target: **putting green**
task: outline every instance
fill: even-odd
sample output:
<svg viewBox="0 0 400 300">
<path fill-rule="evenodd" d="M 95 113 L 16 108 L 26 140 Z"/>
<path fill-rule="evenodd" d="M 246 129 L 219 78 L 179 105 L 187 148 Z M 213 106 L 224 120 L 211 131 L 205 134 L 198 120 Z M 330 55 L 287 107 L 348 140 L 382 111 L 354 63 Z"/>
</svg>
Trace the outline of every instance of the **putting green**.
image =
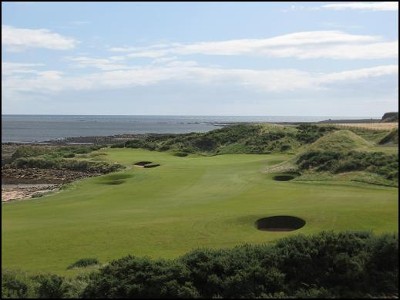
<svg viewBox="0 0 400 300">
<path fill-rule="evenodd" d="M 81 258 L 90 257 L 98 258 L 102 263 L 130 254 L 140 256 L 172 258 L 199 247 L 230 247 L 244 243 L 261 243 L 300 233 L 309 234 L 325 230 L 370 230 L 376 233 L 397 232 L 398 216 L 398 203 L 397 188 L 383 187 L 351 182 L 315 182 L 275 181 L 272 174 L 261 173 L 266 166 L 276 164 L 288 159 L 290 155 L 224 155 L 209 157 L 194 156 L 178 157 L 165 153 L 128 149 L 107 149 L 98 151 L 106 153 L 105 159 L 127 165 L 128 169 L 122 172 L 79 181 L 59 193 L 35 199 L 4 204 L 2 208 L 2 258 L 3 268 L 20 269 L 32 272 L 54 272 L 65 275 L 74 274 L 75 270 L 66 270 L 67 266 Z M 256 230 L 255 223 L 258 219 L 276 215 L 288 215 L 298 217 L 306 221 L 305 226 L 298 230 L 287 232 L 272 232 Z M 150 161 L 161 165 L 156 168 L 143 168 L 132 166 L 137 161 Z"/>
</svg>

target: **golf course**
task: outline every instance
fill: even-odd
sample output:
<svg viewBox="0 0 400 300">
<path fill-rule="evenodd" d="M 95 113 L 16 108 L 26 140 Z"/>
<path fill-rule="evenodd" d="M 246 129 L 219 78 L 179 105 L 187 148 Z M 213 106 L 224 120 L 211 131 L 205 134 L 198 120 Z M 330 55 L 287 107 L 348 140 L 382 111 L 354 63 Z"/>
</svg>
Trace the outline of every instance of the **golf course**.
<svg viewBox="0 0 400 300">
<path fill-rule="evenodd" d="M 102 264 L 127 255 L 146 256 L 153 258 L 175 258 L 197 248 L 229 248 L 237 245 L 270 243 L 284 237 L 299 234 L 314 234 L 324 230 L 343 231 L 370 231 L 374 233 L 396 233 L 398 225 L 398 188 L 352 181 L 306 180 L 273 180 L 278 173 L 268 172 L 268 169 L 293 159 L 294 153 L 248 154 L 226 154 L 207 156 L 194 153 L 181 158 L 170 153 L 128 148 L 107 148 L 97 150 L 88 155 L 87 160 L 101 160 L 126 166 L 123 170 L 96 177 L 87 178 L 68 184 L 58 192 L 25 201 L 14 201 L 2 205 L 2 264 L 5 269 L 22 269 L 28 272 L 50 272 L 66 276 L 74 275 L 83 270 L 66 268 L 81 258 L 96 257 Z M 256 220 L 273 216 L 292 216 L 304 220 L 305 224 L 297 230 L 285 231 L 257 230 Z M 154 167 L 143 167 L 137 162 L 150 162 Z"/>
</svg>

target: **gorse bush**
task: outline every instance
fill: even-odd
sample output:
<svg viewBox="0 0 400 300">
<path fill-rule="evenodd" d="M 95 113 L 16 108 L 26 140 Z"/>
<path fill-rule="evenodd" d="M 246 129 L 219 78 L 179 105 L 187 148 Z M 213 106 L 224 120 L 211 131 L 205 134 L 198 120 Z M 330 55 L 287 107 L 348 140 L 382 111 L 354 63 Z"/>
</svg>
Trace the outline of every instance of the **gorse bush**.
<svg viewBox="0 0 400 300">
<path fill-rule="evenodd" d="M 334 127 L 305 124 L 294 127 L 287 127 L 270 125 L 250 124 L 236 124 L 231 125 L 204 133 L 194 133 L 169 135 L 147 135 L 124 143 L 114 144 L 113 148 L 123 147 L 130 148 L 139 148 L 151 150 L 190 153 L 218 154 L 231 153 L 260 153 L 284 152 L 290 150 L 296 149 L 303 144 L 310 143 L 329 132 L 335 130 Z"/>
<path fill-rule="evenodd" d="M 68 267 L 67 269 L 79 268 L 84 267 L 95 265 L 97 265 L 100 263 L 97 258 L 83 258 L 81 259 L 80 259 L 69 266 Z"/>
<path fill-rule="evenodd" d="M 375 298 L 396 296 L 398 291 L 398 236 L 393 234 L 375 235 L 369 232 L 322 232 L 312 236 L 298 235 L 279 240 L 276 244 L 244 245 L 229 249 L 212 250 L 208 249 L 198 249 L 190 252 L 175 260 L 142 258 L 134 256 L 128 256 L 111 262 L 107 265 L 87 275 L 67 279 L 56 275 L 20 276 L 6 272 L 2 279 L 2 297 L 24 298 L 28 297 L 59 298 L 67 297 L 84 298 L 283 298 L 291 297 L 320 298 Z"/>
<path fill-rule="evenodd" d="M 4 270 L 2 272 L 2 298 L 28 298 L 33 297 L 34 293 L 33 288 L 33 281 L 25 273 L 21 272 L 16 272 Z"/>
<path fill-rule="evenodd" d="M 331 126 L 319 126 L 312 124 L 302 124 L 298 126 L 297 127 L 298 131 L 296 135 L 296 139 L 301 142 L 307 144 L 313 143 L 315 141 L 321 137 L 325 134 L 332 131 L 337 130 L 335 127 Z"/>
<path fill-rule="evenodd" d="M 54 274 L 50 274 L 52 275 L 39 275 L 35 277 L 35 282 L 36 280 L 39 284 L 37 288 L 37 294 L 38 298 L 54 298 L 52 299 L 62 298 L 66 292 L 66 288 L 63 284 L 64 280 L 64 278 Z"/>
<path fill-rule="evenodd" d="M 78 154 L 86 154 L 101 148 L 101 146 L 46 146 L 40 145 L 42 146 L 19 146 L 16 150 L 12 155 L 12 160 L 15 160 L 19 158 L 23 158 L 44 156 L 48 158 L 53 158 L 51 159 L 60 158 L 70 158 L 74 157 Z"/>
<path fill-rule="evenodd" d="M 379 143 L 381 145 L 387 144 L 389 143 L 398 144 L 398 128 L 394 129 L 380 140 Z"/>
<path fill-rule="evenodd" d="M 353 171 L 366 171 L 379 174 L 390 180 L 398 179 L 398 154 L 387 154 L 380 152 L 363 152 L 351 151 L 347 152 L 329 151 L 309 151 L 299 156 L 296 162 L 300 170 L 312 169 L 318 171 L 328 171 L 334 173 L 339 173 Z"/>
<path fill-rule="evenodd" d="M 280 240 L 274 245 L 248 245 L 222 250 L 198 249 L 172 261 L 158 260 L 129 256 L 113 262 L 98 273 L 87 286 L 83 295 L 87 297 L 122 297 L 142 297 L 146 298 L 163 297 L 249 298 L 282 296 L 293 297 L 305 296 L 314 297 L 362 297 L 368 295 L 374 296 L 394 294 L 398 286 L 397 278 L 398 268 L 397 259 L 398 249 L 395 235 L 374 236 L 370 233 L 360 232 L 348 232 L 342 233 L 324 232 L 310 237 L 300 235 Z M 385 253 L 385 258 L 380 257 Z"/>
<path fill-rule="evenodd" d="M 105 162 L 97 162 L 81 160 L 67 159 L 48 159 L 40 157 L 29 157 L 27 158 L 23 157 L 15 160 L 11 165 L 17 168 L 28 168 L 51 169 L 62 169 L 76 171 L 95 173 L 106 173 L 113 172 L 119 170 L 123 168 L 123 166 L 119 164 L 109 164 Z"/>
<path fill-rule="evenodd" d="M 109 298 L 192 298 L 198 296 L 197 290 L 192 286 L 189 277 L 190 272 L 184 265 L 174 261 L 160 260 L 154 261 L 147 258 L 141 258 L 129 256 L 112 262 L 101 270 L 99 274 L 90 282 L 83 293 L 83 297 L 88 298 L 92 298 L 103 297 L 99 295 L 104 295 Z"/>
</svg>

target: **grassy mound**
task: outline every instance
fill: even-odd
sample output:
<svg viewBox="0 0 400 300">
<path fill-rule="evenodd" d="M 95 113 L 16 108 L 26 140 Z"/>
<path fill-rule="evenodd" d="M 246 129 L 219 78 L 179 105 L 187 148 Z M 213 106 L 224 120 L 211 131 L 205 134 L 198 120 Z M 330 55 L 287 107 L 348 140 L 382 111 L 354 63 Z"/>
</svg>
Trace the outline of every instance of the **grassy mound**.
<svg viewBox="0 0 400 300">
<path fill-rule="evenodd" d="M 175 155 L 180 156 L 185 156 L 188 154 L 203 154 L 207 155 L 224 154 L 239 154 L 243 153 L 250 154 L 289 153 L 293 153 L 300 147 L 305 144 L 309 144 L 315 141 L 329 132 L 336 130 L 336 128 L 329 126 L 319 126 L 311 124 L 303 124 L 296 126 L 285 126 L 273 124 L 237 124 L 203 133 L 195 133 L 171 135 L 172 134 L 160 135 L 148 135 L 120 144 L 113 145 L 112 148 L 140 148 L 149 150 L 164 151 L 169 151 Z"/>
<path fill-rule="evenodd" d="M 394 129 L 380 140 L 378 144 L 383 145 L 394 144 L 398 145 L 398 128 Z"/>
<path fill-rule="evenodd" d="M 353 132 L 348 130 L 339 130 L 337 131 L 331 132 L 323 136 L 309 146 L 309 150 L 320 151 L 328 150 L 331 151 L 341 151 L 362 150 L 367 149 L 373 145 L 367 141 Z"/>
<path fill-rule="evenodd" d="M 309 151 L 300 155 L 297 161 L 297 164 L 300 170 L 315 171 L 319 172 L 326 171 L 337 174 L 340 173 L 356 171 L 365 171 L 378 174 L 389 180 L 398 180 L 398 155 L 390 154 L 390 155 L 380 152 L 336 151 Z"/>
</svg>

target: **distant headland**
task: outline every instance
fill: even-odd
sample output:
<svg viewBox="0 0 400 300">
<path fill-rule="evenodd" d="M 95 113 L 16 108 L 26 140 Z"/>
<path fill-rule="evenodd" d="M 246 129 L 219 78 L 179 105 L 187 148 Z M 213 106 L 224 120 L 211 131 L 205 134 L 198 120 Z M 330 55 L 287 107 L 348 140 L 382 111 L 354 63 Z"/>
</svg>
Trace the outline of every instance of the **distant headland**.
<svg viewBox="0 0 400 300">
<path fill-rule="evenodd" d="M 383 115 L 381 119 L 372 119 L 374 118 L 368 119 L 357 119 L 351 120 L 347 119 L 335 120 L 330 119 L 318 122 L 319 123 L 379 123 L 398 122 L 398 112 L 388 112 Z"/>
</svg>

